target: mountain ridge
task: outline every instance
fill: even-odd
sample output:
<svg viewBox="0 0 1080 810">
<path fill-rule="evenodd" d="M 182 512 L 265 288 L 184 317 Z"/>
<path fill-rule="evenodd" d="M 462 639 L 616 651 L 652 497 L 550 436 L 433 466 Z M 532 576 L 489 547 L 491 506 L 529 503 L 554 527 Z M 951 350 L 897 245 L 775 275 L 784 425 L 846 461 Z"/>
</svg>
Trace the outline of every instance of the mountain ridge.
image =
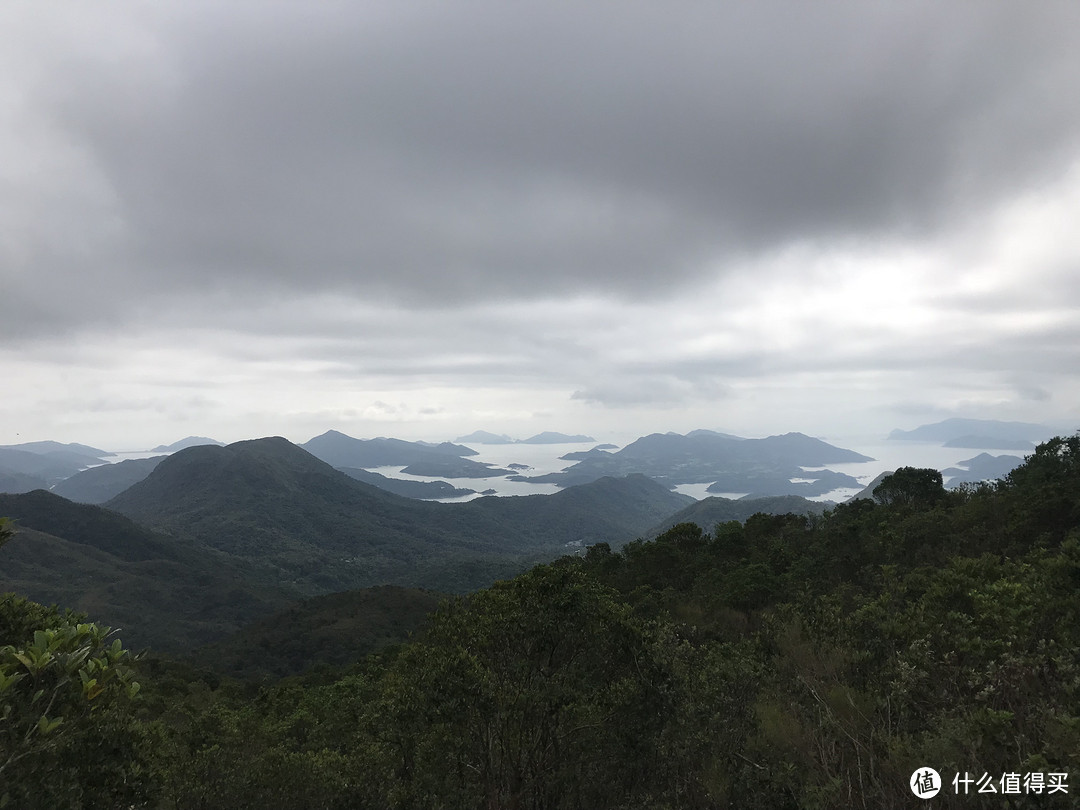
<svg viewBox="0 0 1080 810">
<path fill-rule="evenodd" d="M 723 482 L 728 491 L 733 491 L 729 482 L 738 479 L 737 491 L 756 490 L 755 480 L 768 485 L 769 491 L 775 490 L 780 479 L 820 477 L 802 467 L 821 467 L 831 463 L 870 462 L 870 457 L 828 444 L 800 433 L 791 433 L 758 439 L 744 439 L 710 431 L 694 431 L 688 434 L 656 433 L 642 437 L 613 453 L 589 453 L 566 471 L 528 478 L 534 482 L 556 483 L 561 486 L 583 483 L 607 475 L 621 476 L 638 472 L 668 485 Z"/>
<path fill-rule="evenodd" d="M 667 514 L 685 506 L 686 499 L 645 478 L 604 483 L 556 496 L 531 495 L 514 498 L 487 497 L 456 505 L 407 499 L 356 480 L 279 436 L 219 446 L 200 446 L 181 451 L 163 460 L 148 477 L 104 505 L 154 529 L 199 542 L 259 564 L 272 580 L 292 582 L 303 595 L 389 583 L 434 587 L 440 583 L 416 575 L 421 568 L 437 578 L 438 561 L 461 557 L 505 566 L 524 556 L 557 556 L 569 542 L 597 539 L 623 543 Z M 478 568 L 477 583 L 486 578 Z"/>
</svg>

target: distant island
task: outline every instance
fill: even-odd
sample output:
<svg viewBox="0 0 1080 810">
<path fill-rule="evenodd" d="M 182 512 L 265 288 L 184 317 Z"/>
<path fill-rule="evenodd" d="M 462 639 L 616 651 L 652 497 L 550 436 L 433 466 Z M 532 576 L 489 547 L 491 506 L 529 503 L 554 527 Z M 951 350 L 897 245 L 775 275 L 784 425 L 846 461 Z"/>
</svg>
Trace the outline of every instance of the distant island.
<svg viewBox="0 0 1080 810">
<path fill-rule="evenodd" d="M 429 443 L 413 442 L 392 438 L 357 439 L 335 430 L 329 430 L 299 446 L 318 458 L 335 467 L 364 468 L 415 465 L 419 464 L 437 467 L 463 460 L 463 456 L 477 456 L 476 451 L 464 446 L 447 442 L 435 445 Z M 454 476 L 444 472 L 424 473 L 415 474 L 457 477 L 476 477 L 475 475 Z M 476 472 L 475 463 L 467 464 L 463 463 L 457 466 Z"/>
<path fill-rule="evenodd" d="M 545 431 L 522 441 L 521 443 L 528 444 L 546 444 L 569 443 L 580 443 L 595 442 L 596 440 L 591 436 L 579 434 L 575 435 L 569 435 L 557 432 Z"/>
<path fill-rule="evenodd" d="M 1031 443 L 1045 440 L 1054 434 L 1054 430 L 1044 425 L 1023 422 L 958 418 L 951 418 L 936 423 L 923 425 L 911 430 L 894 429 L 888 436 L 889 441 L 909 441 L 941 443 L 945 446 L 972 449 L 1008 449 L 1013 450 L 1034 449 Z"/>
<path fill-rule="evenodd" d="M 151 452 L 168 453 L 174 452 L 196 446 L 212 445 L 221 446 L 225 446 L 222 442 L 208 437 L 190 436 L 168 445 L 160 445 L 152 449 Z"/>
<path fill-rule="evenodd" d="M 448 458 L 419 460 L 403 468 L 401 472 L 408 475 L 453 478 L 486 478 L 507 476 L 512 472 L 508 469 L 498 468 L 483 463 L 461 458 L 447 457 Z"/>
<path fill-rule="evenodd" d="M 1003 478 L 1024 462 L 1021 457 L 1011 455 L 993 456 L 984 452 L 973 458 L 959 462 L 958 466 L 947 468 L 941 471 L 943 476 L 946 480 L 946 486 L 950 488 L 956 487 L 963 483 L 976 483 Z"/>
<path fill-rule="evenodd" d="M 640 438 L 615 453 L 595 449 L 582 453 L 568 454 L 562 458 L 578 462 L 564 471 L 532 477 L 527 481 L 568 486 L 589 482 L 605 476 L 622 476 L 640 472 L 668 486 L 703 483 L 713 485 L 712 492 L 749 492 L 756 497 L 787 495 L 818 495 L 837 488 L 858 486 L 855 478 L 828 470 L 807 470 L 831 464 L 871 461 L 870 457 L 797 433 L 758 439 L 748 439 L 707 430 L 695 430 L 683 436 L 677 433 L 653 434 Z"/>
<path fill-rule="evenodd" d="M 481 430 L 477 430 L 467 435 L 456 438 L 454 443 L 481 444 L 493 444 L 493 445 L 517 443 L 517 440 L 503 434 L 496 434 Z"/>
<path fill-rule="evenodd" d="M 481 430 L 477 430 L 465 436 L 458 437 L 454 442 L 461 443 L 484 444 L 535 444 L 584 443 L 597 441 L 592 437 L 580 434 L 571 435 L 557 432 L 547 431 L 542 432 L 525 439 L 515 439 L 503 434 L 496 434 Z"/>
<path fill-rule="evenodd" d="M 9 450 L 14 450 L 44 455 L 59 452 L 72 453 L 93 458 L 102 458 L 116 455 L 115 453 L 79 443 L 62 443 L 50 440 L 8 445 L 0 445 L 0 449 Z"/>
</svg>

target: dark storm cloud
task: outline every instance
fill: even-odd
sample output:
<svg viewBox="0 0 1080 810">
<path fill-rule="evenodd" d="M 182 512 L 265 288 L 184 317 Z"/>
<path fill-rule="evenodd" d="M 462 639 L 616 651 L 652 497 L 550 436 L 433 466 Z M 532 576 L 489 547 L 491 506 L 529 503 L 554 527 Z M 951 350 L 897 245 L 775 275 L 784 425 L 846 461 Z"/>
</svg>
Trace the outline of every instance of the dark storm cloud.
<svg viewBox="0 0 1080 810">
<path fill-rule="evenodd" d="M 737 258 L 798 240 L 936 232 L 1054 176 L 1079 147 L 1080 6 L 915 3 L 564 4 L 322 4 L 228 3 L 144 6 L 140 18 L 150 45 L 125 59 L 112 58 L 107 37 L 51 64 L 35 88 L 35 101 L 93 174 L 95 216 L 110 225 L 108 243 L 28 257 L 39 278 L 77 274 L 91 301 L 180 289 L 215 291 L 248 284 L 288 294 L 339 289 L 429 305 L 588 291 L 637 298 L 693 281 Z"/>
</svg>

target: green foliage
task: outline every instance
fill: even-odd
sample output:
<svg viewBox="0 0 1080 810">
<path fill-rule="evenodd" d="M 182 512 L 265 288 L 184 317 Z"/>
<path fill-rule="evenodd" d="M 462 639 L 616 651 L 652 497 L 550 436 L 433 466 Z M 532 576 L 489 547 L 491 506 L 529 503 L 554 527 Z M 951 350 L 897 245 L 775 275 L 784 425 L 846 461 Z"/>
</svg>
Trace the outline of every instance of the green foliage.
<svg viewBox="0 0 1080 810">
<path fill-rule="evenodd" d="M 140 690 L 127 661 L 130 657 L 118 639 L 112 639 L 109 629 L 8 594 L 0 599 L 0 683 L 0 806 L 29 807 L 104 807 L 139 797 L 141 790 L 128 779 L 143 768 L 141 756 L 135 752 L 138 742 L 123 708 Z"/>
<path fill-rule="evenodd" d="M 901 506 L 913 509 L 929 508 L 942 501 L 945 495 L 942 474 L 938 470 L 903 467 L 884 478 L 873 490 L 874 499 L 879 503 L 888 506 Z"/>
<path fill-rule="evenodd" d="M 370 699 L 370 689 L 357 688 L 359 677 L 355 676 L 334 687 L 308 685 L 304 688 L 285 686 L 261 691 L 253 697 L 224 690 L 215 693 L 195 692 L 182 701 L 175 700 L 159 719 L 164 731 L 163 758 L 165 791 L 177 807 L 218 808 L 234 810 L 262 810 L 266 808 L 348 808 L 368 806 L 372 788 L 369 768 L 365 768 L 354 710 L 358 699 Z"/>
<path fill-rule="evenodd" d="M 663 720 L 669 708 L 671 675 L 657 654 L 654 632 L 633 617 L 611 592 L 583 574 L 576 566 L 541 567 L 439 611 L 423 643 L 406 648 L 387 672 L 379 746 L 390 754 L 387 765 L 397 787 L 389 798 L 395 807 L 536 807 L 567 808 L 627 806 L 652 794 L 659 775 L 640 768 L 641 761 L 655 762 Z"/>
</svg>

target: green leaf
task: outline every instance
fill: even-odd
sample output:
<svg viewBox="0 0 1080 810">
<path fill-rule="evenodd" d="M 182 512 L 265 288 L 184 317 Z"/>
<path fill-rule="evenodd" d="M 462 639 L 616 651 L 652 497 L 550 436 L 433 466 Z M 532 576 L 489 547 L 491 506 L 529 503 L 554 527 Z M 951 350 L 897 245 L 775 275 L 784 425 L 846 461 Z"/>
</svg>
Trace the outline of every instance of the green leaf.
<svg viewBox="0 0 1080 810">
<path fill-rule="evenodd" d="M 0 671 L 0 693 L 5 692 L 25 677 L 25 673 L 21 673 L 15 672 L 10 675 L 5 675 L 4 671 Z"/>
<path fill-rule="evenodd" d="M 33 660 L 23 652 L 14 652 L 13 656 L 23 664 L 26 668 L 32 672 L 36 672 L 37 671 Z"/>
<path fill-rule="evenodd" d="M 103 687 L 97 683 L 97 679 L 90 679 L 83 684 L 83 694 L 88 701 L 91 701 L 99 695 L 103 691 Z"/>
<path fill-rule="evenodd" d="M 59 717 L 51 720 L 44 716 L 39 719 L 37 726 L 40 733 L 43 736 L 47 735 L 57 728 L 63 721 L 63 717 Z"/>
</svg>

